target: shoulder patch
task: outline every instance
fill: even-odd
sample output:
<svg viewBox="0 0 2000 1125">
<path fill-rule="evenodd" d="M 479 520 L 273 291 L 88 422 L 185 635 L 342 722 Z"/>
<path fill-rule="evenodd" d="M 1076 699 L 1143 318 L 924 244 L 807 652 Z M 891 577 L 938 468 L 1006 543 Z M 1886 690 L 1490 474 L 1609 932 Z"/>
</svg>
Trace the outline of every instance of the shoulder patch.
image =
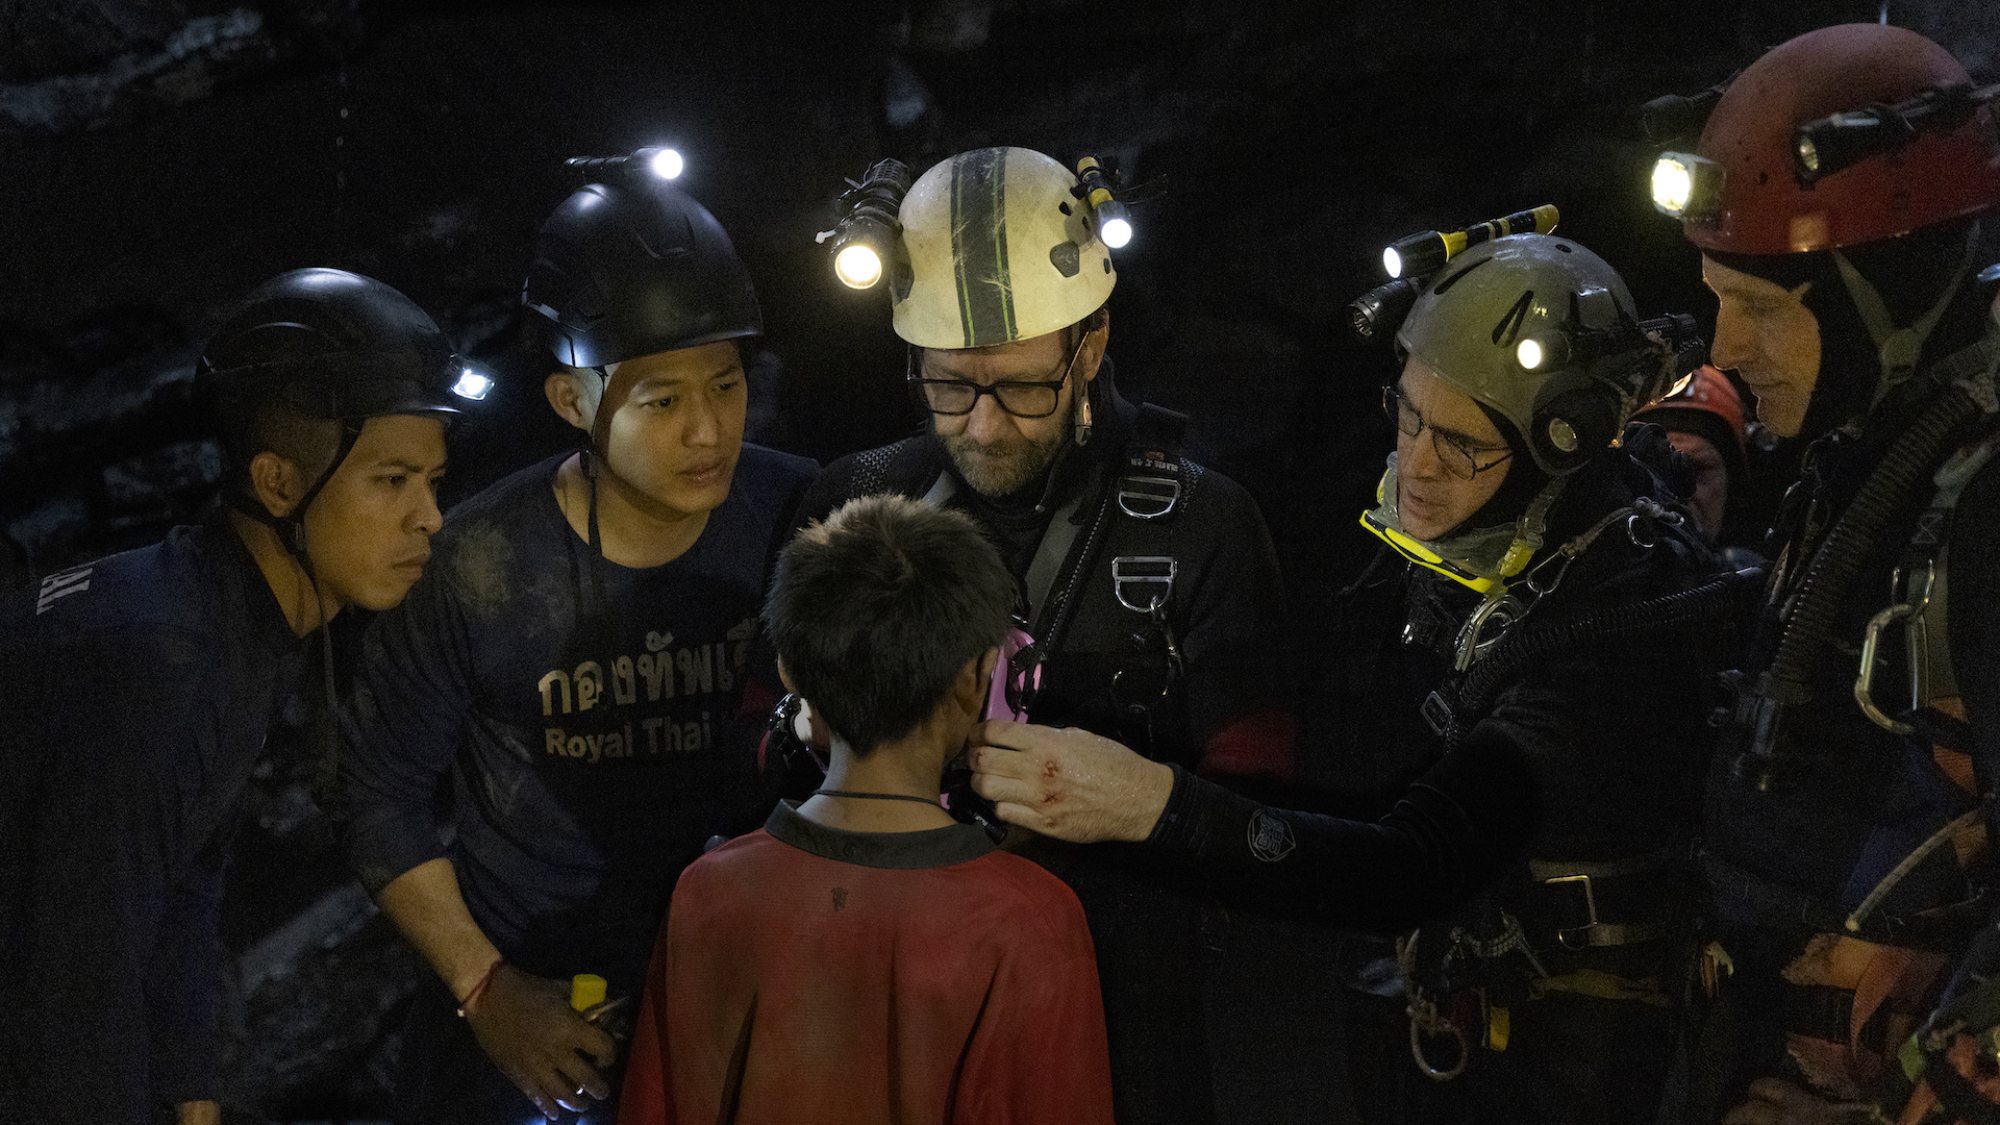
<svg viewBox="0 0 2000 1125">
<path fill-rule="evenodd" d="M 93 564 L 48 576 L 41 581 L 36 607 L 36 616 L 47 612 L 62 598 L 88 590 L 90 586 L 89 579 L 95 568 Z"/>
<path fill-rule="evenodd" d="M 1276 863 L 1289 855 L 1296 848 L 1296 840 L 1289 823 L 1265 809 L 1260 808 L 1251 817 L 1247 830 L 1249 849 L 1259 861 Z"/>
</svg>

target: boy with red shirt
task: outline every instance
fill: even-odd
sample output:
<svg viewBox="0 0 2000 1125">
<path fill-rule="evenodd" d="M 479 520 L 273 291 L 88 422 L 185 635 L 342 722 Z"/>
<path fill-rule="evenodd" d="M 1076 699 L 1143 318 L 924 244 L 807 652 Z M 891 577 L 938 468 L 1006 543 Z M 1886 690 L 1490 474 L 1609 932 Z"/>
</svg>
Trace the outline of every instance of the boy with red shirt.
<svg viewBox="0 0 2000 1125">
<path fill-rule="evenodd" d="M 787 686 L 805 699 L 831 739 L 831 762 L 825 785 L 803 804 L 781 803 L 761 830 L 716 849 L 683 872 L 656 949 L 624 1089 L 620 1125 L 683 1121 L 922 1121 L 1110 1123 L 1109 1065 L 1093 951 L 1080 906 L 1064 884 L 1027 860 L 996 850 L 981 828 L 955 822 L 938 803 L 941 773 L 980 718 L 1009 619 L 1011 582 L 996 551 L 967 517 L 897 496 L 858 499 L 801 532 L 780 557 L 765 611 Z"/>
</svg>

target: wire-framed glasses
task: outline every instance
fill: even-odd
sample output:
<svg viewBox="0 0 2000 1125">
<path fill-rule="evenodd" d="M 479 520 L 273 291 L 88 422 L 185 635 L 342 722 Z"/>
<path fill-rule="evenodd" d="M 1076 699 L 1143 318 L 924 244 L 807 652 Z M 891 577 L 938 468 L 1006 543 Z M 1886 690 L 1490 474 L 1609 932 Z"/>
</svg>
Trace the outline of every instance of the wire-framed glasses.
<svg viewBox="0 0 2000 1125">
<path fill-rule="evenodd" d="M 1468 435 L 1426 423 L 1420 412 L 1402 395 L 1394 384 L 1383 387 L 1382 405 L 1386 415 L 1404 436 L 1416 438 L 1428 427 L 1431 434 L 1434 451 L 1440 462 L 1451 475 L 1463 480 L 1472 480 L 1479 474 L 1504 464 L 1513 454 L 1510 448 L 1482 445 Z M 1498 454 L 1493 460 L 1483 463 L 1479 461 L 1480 456 Z"/>
</svg>

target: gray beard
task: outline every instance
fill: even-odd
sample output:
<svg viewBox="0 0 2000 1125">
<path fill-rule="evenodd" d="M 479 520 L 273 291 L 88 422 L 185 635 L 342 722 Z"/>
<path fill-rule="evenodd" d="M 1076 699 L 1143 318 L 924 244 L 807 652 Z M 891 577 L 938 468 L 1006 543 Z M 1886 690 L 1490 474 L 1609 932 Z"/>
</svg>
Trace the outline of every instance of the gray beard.
<svg viewBox="0 0 2000 1125">
<path fill-rule="evenodd" d="M 1063 424 L 1057 428 L 1051 441 L 1044 446 L 1022 437 L 982 447 L 964 435 L 938 437 L 959 475 L 980 495 L 994 498 L 1012 495 L 1042 483 L 1072 432 L 1076 405 L 1073 397 L 1068 410 L 1062 413 Z M 974 452 L 983 449 L 989 455 L 979 459 Z"/>
</svg>

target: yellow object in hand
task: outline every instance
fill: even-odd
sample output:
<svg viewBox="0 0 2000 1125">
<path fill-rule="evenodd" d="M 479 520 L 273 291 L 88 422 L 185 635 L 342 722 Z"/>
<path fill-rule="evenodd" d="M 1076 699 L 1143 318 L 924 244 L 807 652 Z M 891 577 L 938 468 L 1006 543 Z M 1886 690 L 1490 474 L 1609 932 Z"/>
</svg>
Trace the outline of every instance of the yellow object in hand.
<svg viewBox="0 0 2000 1125">
<path fill-rule="evenodd" d="M 584 1012 L 604 1002 L 607 992 L 607 983 L 604 977 L 593 974 L 577 974 L 572 978 L 570 1002 L 572 1009 L 579 1012 Z"/>
</svg>

